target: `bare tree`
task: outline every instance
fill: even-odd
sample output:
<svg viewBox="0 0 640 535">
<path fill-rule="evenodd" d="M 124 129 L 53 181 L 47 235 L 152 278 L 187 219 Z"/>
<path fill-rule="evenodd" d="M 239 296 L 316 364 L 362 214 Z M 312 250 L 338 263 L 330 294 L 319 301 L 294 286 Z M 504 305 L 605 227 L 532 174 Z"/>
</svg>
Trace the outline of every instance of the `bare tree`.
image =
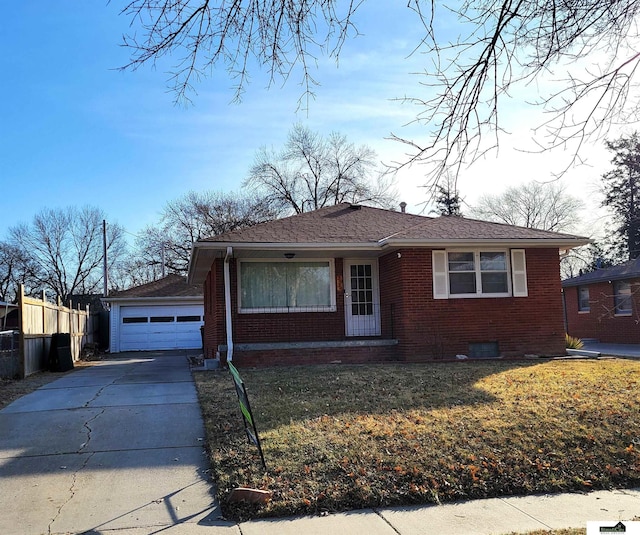
<svg viewBox="0 0 640 535">
<path fill-rule="evenodd" d="M 86 294 L 98 290 L 103 279 L 103 257 L 102 222 L 106 219 L 104 214 L 100 209 L 86 206 L 80 209 L 73 207 L 65 209 L 45 209 L 36 214 L 30 224 L 21 224 L 9 229 L 10 243 L 35 266 L 34 278 L 40 289 L 49 290 L 65 302 L 70 294 Z M 115 263 L 124 250 L 125 244 L 121 227 L 113 224 L 108 226 L 108 259 Z"/>
<path fill-rule="evenodd" d="M 470 217 L 530 228 L 553 231 L 568 231 L 575 227 L 578 220 L 578 214 L 583 205 L 581 200 L 567 193 L 564 187 L 559 182 L 541 183 L 533 181 L 523 185 L 510 187 L 500 194 L 486 194 L 481 197 L 478 202 L 470 211 Z"/>
<path fill-rule="evenodd" d="M 240 228 L 245 228 L 277 217 L 277 211 L 262 197 L 255 195 L 243 195 L 211 191 L 196 192 L 192 191 L 177 199 L 167 203 L 161 213 L 159 222 L 145 228 L 135 241 L 134 254 L 129 257 L 126 264 L 131 284 L 141 284 L 159 278 L 163 272 L 186 274 L 192 245 L 195 241 Z"/>
<path fill-rule="evenodd" d="M 23 250 L 7 242 L 0 242 L 0 300 L 8 302 L 12 302 L 16 301 L 19 289 L 19 285 L 24 285 L 28 294 L 34 285 L 35 276 L 37 269 L 31 260 L 25 254 Z"/>
<path fill-rule="evenodd" d="M 571 140 L 577 144 L 572 163 L 579 159 L 580 148 L 586 140 L 603 136 L 610 125 L 623 118 L 637 117 L 636 76 L 640 55 L 633 46 L 637 31 L 636 21 L 640 5 L 632 0 L 535 0 L 531 1 L 505 0 L 464 1 L 454 12 L 465 31 L 454 43 L 441 43 L 434 27 L 437 3 L 431 3 L 426 44 L 434 65 L 424 71 L 427 96 L 405 99 L 423 108 L 416 121 L 426 126 L 429 136 L 424 144 L 393 137 L 411 146 L 413 153 L 408 162 L 430 160 L 437 162 L 434 176 L 452 166 L 456 169 L 480 156 L 497 143 L 500 130 L 499 104 L 516 92 L 554 72 L 565 71 L 558 88 L 542 94 L 535 102 L 547 115 L 545 122 L 537 127 L 544 139 L 537 139 L 541 149 L 566 147 Z M 413 2 L 414 9 L 425 20 L 419 2 Z M 488 133 L 493 135 L 493 144 L 487 144 L 484 139 Z M 576 67 L 580 60 L 591 61 L 587 67 Z"/>
<path fill-rule="evenodd" d="M 548 120 L 539 126 L 541 148 L 564 147 L 571 141 L 576 141 L 575 158 L 579 158 L 580 148 L 587 139 L 605 135 L 609 125 L 637 118 L 637 73 L 640 55 L 635 46 L 640 3 L 630 0 L 464 0 L 453 5 L 409 0 L 404 8 L 412 10 L 424 29 L 424 38 L 415 45 L 415 53 L 425 52 L 424 95 L 402 97 L 420 109 L 415 121 L 426 127 L 422 142 L 390 135 L 410 148 L 406 159 L 398 167 L 419 161 L 434 164 L 432 179 L 438 179 L 443 171 L 470 162 L 497 143 L 500 103 L 529 84 L 535 84 L 544 76 L 558 72 L 560 87 L 541 94 L 537 102 L 548 114 Z M 223 65 L 237 81 L 237 95 L 242 94 L 251 65 L 266 66 L 272 79 L 287 80 L 298 67 L 307 95 L 316 83 L 310 70 L 319 54 L 338 58 L 347 37 L 357 37 L 356 12 L 366 9 L 367 2 L 328 0 L 248 0 L 241 2 L 198 0 L 129 0 L 123 11 L 141 31 L 141 38 L 127 37 L 124 43 L 132 49 L 131 61 L 125 68 L 136 68 L 169 55 L 177 59 L 171 80 L 178 99 L 188 98 L 194 80 Z M 458 27 L 459 36 L 439 35 L 438 30 L 449 32 Z M 490 134 L 493 142 L 484 140 Z"/>
<path fill-rule="evenodd" d="M 562 256 L 560 265 L 561 273 L 561 277 L 564 279 L 578 276 L 598 269 L 610 267 L 618 263 L 618 260 L 611 255 L 606 244 L 595 242 L 587 245 L 572 249 L 566 254 Z"/>
<path fill-rule="evenodd" d="M 260 149 L 244 185 L 265 196 L 271 204 L 285 211 L 300 213 L 344 202 L 363 203 L 386 207 L 395 206 L 397 196 L 390 178 L 375 168 L 375 151 L 366 146 L 357 146 L 347 140 L 345 136 L 335 132 L 325 138 L 301 125 L 297 125 L 290 131 L 285 147 L 279 151 Z"/>
<path fill-rule="evenodd" d="M 222 64 L 236 81 L 236 97 L 240 98 L 249 76 L 249 68 L 253 61 L 269 70 L 271 82 L 277 78 L 288 79 L 297 66 L 302 70 L 301 82 L 308 96 L 316 83 L 310 72 L 310 65 L 315 65 L 317 55 L 327 53 L 337 58 L 350 30 L 355 31 L 351 19 L 358 6 L 353 2 L 342 3 L 337 0 L 310 1 L 300 0 L 259 0 L 210 2 L 209 0 L 184 1 L 164 0 L 130 0 L 121 12 L 132 19 L 132 26 L 139 25 L 142 31 L 142 39 L 133 34 L 124 37 L 124 43 L 132 52 L 130 63 L 123 68 L 135 69 L 146 63 L 154 63 L 165 55 L 174 55 L 176 59 L 169 79 L 178 99 L 188 99 L 194 88 L 192 83 Z"/>
</svg>

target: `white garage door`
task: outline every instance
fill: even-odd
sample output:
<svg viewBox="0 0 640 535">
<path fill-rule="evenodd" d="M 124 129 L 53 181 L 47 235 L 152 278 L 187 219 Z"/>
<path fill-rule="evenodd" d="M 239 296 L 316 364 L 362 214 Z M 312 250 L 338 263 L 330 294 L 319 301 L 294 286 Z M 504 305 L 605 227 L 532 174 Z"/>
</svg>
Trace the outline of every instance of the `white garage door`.
<svg viewBox="0 0 640 535">
<path fill-rule="evenodd" d="M 177 305 L 173 306 L 121 306 L 120 323 L 120 351 L 178 349 L 195 349 L 201 347 L 201 338 L 200 327 L 203 323 L 202 319 L 203 307 L 191 305 Z"/>
</svg>

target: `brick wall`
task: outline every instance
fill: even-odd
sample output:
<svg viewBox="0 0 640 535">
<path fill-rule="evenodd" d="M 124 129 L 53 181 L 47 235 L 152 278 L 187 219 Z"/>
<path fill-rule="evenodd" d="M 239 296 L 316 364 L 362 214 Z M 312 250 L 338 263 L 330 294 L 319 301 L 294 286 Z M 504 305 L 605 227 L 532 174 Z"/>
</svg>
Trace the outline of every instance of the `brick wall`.
<svg viewBox="0 0 640 535">
<path fill-rule="evenodd" d="M 632 292 L 632 315 L 616 315 L 614 309 L 613 284 L 607 281 L 596 283 L 589 285 L 589 294 L 590 308 L 589 312 L 578 312 L 578 287 L 568 287 L 564 289 L 567 323 L 567 331 L 570 335 L 581 338 L 594 338 L 604 343 L 640 343 L 640 317 L 638 313 L 640 302 L 640 279 L 630 280 Z"/>
<path fill-rule="evenodd" d="M 520 356 L 526 354 L 555 355 L 564 353 L 564 329 L 558 251 L 554 249 L 526 249 L 529 298 L 489 298 L 433 300 L 431 250 L 415 248 L 387 254 L 379 259 L 382 338 L 396 338 L 398 346 L 379 348 L 349 348 L 235 352 L 234 360 L 240 365 L 252 365 L 342 361 L 351 362 L 397 359 L 409 361 L 451 358 L 458 354 L 469 354 L 469 342 L 498 342 L 502 356 Z M 343 261 L 339 257 L 335 262 L 337 311 L 329 313 L 242 314 L 237 313 L 236 261 L 231 261 L 233 336 L 235 343 L 243 343 L 345 340 L 344 296 L 342 290 Z M 206 288 L 215 288 L 215 295 L 205 294 L 205 356 L 215 356 L 218 344 L 226 344 L 223 274 L 223 260 L 217 258 L 207 279 Z"/>
<path fill-rule="evenodd" d="M 233 319 L 234 340 L 240 343 L 283 342 L 298 342 L 332 340 L 340 340 L 345 338 L 344 295 L 342 291 L 336 291 L 336 312 L 330 312 L 257 313 L 243 314 L 236 313 L 238 309 L 237 296 L 237 266 L 233 259 L 231 265 L 231 284 Z M 336 288 L 342 283 L 343 259 L 335 259 Z"/>
<path fill-rule="evenodd" d="M 336 289 L 336 312 L 257 313 L 243 314 L 238 313 L 237 290 L 237 265 L 235 260 L 231 259 L 230 266 L 233 336 L 234 343 L 295 342 L 334 340 L 345 340 L 344 295 L 342 291 L 343 265 L 342 259 L 335 259 Z M 219 344 L 226 344 L 226 322 L 224 296 L 224 259 L 215 259 L 205 283 L 205 357 L 214 358 Z M 208 288 L 215 288 L 215 295 L 209 295 Z M 208 304 L 213 311 L 208 312 Z"/>
<path fill-rule="evenodd" d="M 337 363 L 344 364 L 361 364 L 373 362 L 391 362 L 399 360 L 395 345 L 387 347 L 361 347 L 339 348 L 318 348 L 299 350 L 277 350 L 243 351 L 234 352 L 234 364 L 241 367 L 252 366 L 277 366 Z"/>
<path fill-rule="evenodd" d="M 396 252 L 380 259 L 381 270 L 390 279 L 384 298 L 394 304 L 395 317 L 394 326 L 399 343 L 398 349 L 406 360 L 430 358 L 449 358 L 458 354 L 469 354 L 469 343 L 498 342 L 500 353 L 505 356 L 516 356 L 526 354 L 556 355 L 564 353 L 564 332 L 558 251 L 550 249 L 527 249 L 526 254 L 529 297 L 522 298 L 433 299 L 431 251 L 422 249 L 404 249 L 398 259 Z"/>
</svg>

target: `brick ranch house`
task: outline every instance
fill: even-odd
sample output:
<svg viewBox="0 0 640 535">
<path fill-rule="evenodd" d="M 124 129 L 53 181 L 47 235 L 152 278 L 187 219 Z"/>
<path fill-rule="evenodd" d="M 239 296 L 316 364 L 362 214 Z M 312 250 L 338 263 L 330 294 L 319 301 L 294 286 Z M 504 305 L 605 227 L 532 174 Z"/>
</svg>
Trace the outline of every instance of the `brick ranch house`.
<svg viewBox="0 0 640 535">
<path fill-rule="evenodd" d="M 447 358 L 462 354 L 472 357 L 516 356 L 526 354 L 551 355 L 565 354 L 564 328 L 559 266 L 559 251 L 588 243 L 586 238 L 456 217 L 428 217 L 351 204 L 340 204 L 234 231 L 196 242 L 192 248 L 188 282 L 204 284 L 204 358 L 230 358 L 239 366 L 249 366 L 341 362 L 420 361 Z"/>
<path fill-rule="evenodd" d="M 596 270 L 574 278 L 564 280 L 562 284 L 565 303 L 567 332 L 573 336 L 581 338 L 592 338 L 604 343 L 619 343 L 636 344 L 640 343 L 640 317 L 638 313 L 640 282 L 640 257 L 620 265 Z"/>
</svg>

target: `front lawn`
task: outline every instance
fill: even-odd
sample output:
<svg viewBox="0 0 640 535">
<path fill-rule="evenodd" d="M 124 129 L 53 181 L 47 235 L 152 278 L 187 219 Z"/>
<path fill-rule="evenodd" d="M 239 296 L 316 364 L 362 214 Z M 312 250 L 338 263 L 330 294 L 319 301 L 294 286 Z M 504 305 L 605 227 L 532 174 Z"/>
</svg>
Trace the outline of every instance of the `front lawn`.
<svg viewBox="0 0 640 535">
<path fill-rule="evenodd" d="M 260 434 L 268 471 L 264 473 L 255 447 L 247 442 L 231 377 L 228 371 L 195 373 L 205 423 L 212 474 L 225 515 L 234 520 L 257 516 L 304 514 L 404 504 L 431 503 L 508 495 L 640 486 L 640 361 L 613 359 L 607 360 L 485 361 L 402 365 L 349 366 L 342 365 L 260 369 L 241 369 Z M 273 490 L 273 501 L 262 507 L 226 503 L 231 489 L 241 486 Z"/>
</svg>

